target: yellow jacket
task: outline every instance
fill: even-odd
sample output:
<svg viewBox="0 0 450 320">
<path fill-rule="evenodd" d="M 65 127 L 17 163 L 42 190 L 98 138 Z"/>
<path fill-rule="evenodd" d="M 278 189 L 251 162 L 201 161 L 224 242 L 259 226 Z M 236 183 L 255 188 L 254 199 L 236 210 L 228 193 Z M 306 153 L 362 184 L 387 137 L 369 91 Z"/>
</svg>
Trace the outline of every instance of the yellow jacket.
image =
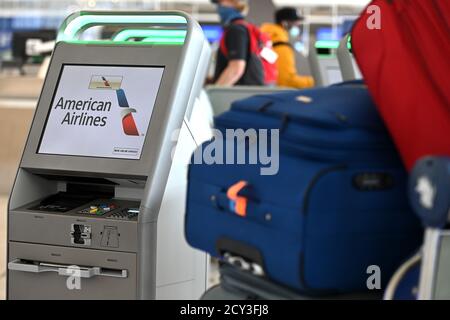
<svg viewBox="0 0 450 320">
<path fill-rule="evenodd" d="M 287 44 L 276 45 L 273 49 L 278 55 L 277 65 L 278 71 L 278 79 L 277 84 L 281 86 L 297 88 L 306 88 L 314 86 L 314 81 L 312 77 L 308 76 L 302 76 L 297 73 L 294 50 L 289 44 L 289 36 L 287 30 L 276 24 L 265 24 L 261 27 L 261 31 L 269 35 L 273 43 L 285 43 Z"/>
</svg>

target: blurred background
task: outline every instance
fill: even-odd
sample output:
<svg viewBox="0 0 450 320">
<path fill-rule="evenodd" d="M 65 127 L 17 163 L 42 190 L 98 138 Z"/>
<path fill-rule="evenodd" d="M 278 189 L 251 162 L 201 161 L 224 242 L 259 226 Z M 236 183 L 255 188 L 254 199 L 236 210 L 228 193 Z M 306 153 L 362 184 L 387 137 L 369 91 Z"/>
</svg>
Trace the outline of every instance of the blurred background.
<svg viewBox="0 0 450 320">
<path fill-rule="evenodd" d="M 209 0 L 0 0 L 0 55 L 4 60 L 13 56 L 18 58 L 19 50 L 18 45 L 19 39 L 18 32 L 40 31 L 42 37 L 50 37 L 51 31 L 56 30 L 59 26 L 64 17 L 75 11 L 84 9 L 115 10 L 182 10 L 191 14 L 203 25 L 211 41 L 217 39 L 220 35 L 219 20 L 214 7 Z M 307 50 L 311 36 L 315 36 L 320 40 L 339 40 L 348 29 L 363 7 L 368 4 L 369 0 L 252 0 L 250 4 L 249 20 L 258 25 L 272 20 L 274 7 L 290 6 L 300 8 L 305 17 L 302 38 L 297 47 L 300 50 Z M 91 30 L 91 36 L 95 37 L 97 32 L 102 32 L 98 30 Z"/>
<path fill-rule="evenodd" d="M 8 194 L 15 173 L 15 169 L 22 147 L 45 74 L 39 74 L 39 70 L 44 59 L 51 51 L 51 47 L 45 52 L 45 45 L 40 52 L 32 46 L 36 44 L 43 44 L 54 39 L 58 28 L 64 17 L 75 11 L 88 9 L 105 10 L 182 10 L 191 14 L 199 21 L 213 47 L 217 47 L 222 31 L 215 8 L 208 0 L 0 0 L 0 134 L 2 145 L 0 149 L 0 194 Z M 339 41 L 348 30 L 362 9 L 370 1 L 362 0 L 249 0 L 250 6 L 248 20 L 258 25 L 273 20 L 273 14 L 277 7 L 290 6 L 299 8 L 305 17 L 300 34 L 292 41 L 297 51 L 307 56 L 311 41 L 327 46 L 333 46 L 333 42 Z M 86 39 L 103 37 L 113 34 L 115 30 L 92 28 L 85 35 Z M 307 64 L 299 64 L 299 73 L 310 74 Z M 20 80 L 14 77 L 20 75 Z"/>
</svg>

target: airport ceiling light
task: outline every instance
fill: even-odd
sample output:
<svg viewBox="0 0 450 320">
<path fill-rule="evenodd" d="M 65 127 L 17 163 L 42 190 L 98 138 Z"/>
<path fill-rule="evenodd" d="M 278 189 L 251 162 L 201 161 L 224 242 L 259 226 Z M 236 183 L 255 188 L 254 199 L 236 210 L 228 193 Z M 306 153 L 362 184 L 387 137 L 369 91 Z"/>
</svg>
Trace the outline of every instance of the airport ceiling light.
<svg viewBox="0 0 450 320">
<path fill-rule="evenodd" d="M 339 41 L 333 40 L 318 40 L 320 41 L 316 41 L 315 46 L 318 49 L 335 49 L 339 48 Z"/>
<path fill-rule="evenodd" d="M 113 41 L 127 41 L 133 38 L 136 39 L 145 39 L 148 43 L 152 38 L 159 39 L 154 41 L 163 42 L 169 42 L 169 40 L 179 43 L 181 40 L 181 44 L 183 44 L 186 36 L 187 32 L 186 30 L 168 30 L 160 29 L 162 30 L 140 29 L 126 29 L 119 32 L 113 37 Z"/>
<path fill-rule="evenodd" d="M 181 15 L 171 14 L 147 14 L 143 13 L 129 14 L 109 12 L 96 12 L 82 11 L 70 15 L 64 22 L 58 34 L 57 41 L 77 42 L 79 39 L 79 34 L 85 30 L 93 26 L 115 25 L 122 26 L 130 26 L 134 25 L 140 27 L 146 26 L 150 24 L 157 25 L 173 24 L 174 25 L 187 25 L 187 21 L 185 17 Z"/>
</svg>

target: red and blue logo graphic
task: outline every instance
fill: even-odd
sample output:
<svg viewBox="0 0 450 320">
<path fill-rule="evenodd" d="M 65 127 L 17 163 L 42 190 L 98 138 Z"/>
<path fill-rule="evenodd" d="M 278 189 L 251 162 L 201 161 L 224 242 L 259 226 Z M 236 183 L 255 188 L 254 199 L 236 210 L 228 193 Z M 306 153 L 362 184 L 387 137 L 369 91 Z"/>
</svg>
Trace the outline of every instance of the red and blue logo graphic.
<svg viewBox="0 0 450 320">
<path fill-rule="evenodd" d="M 108 80 L 103 76 L 101 77 L 106 88 L 107 87 L 111 87 L 111 86 Z"/>
<path fill-rule="evenodd" d="M 122 122 L 123 130 L 126 135 L 135 136 L 139 136 L 139 134 L 135 121 L 132 114 L 138 112 L 134 109 L 129 107 L 129 106 L 125 93 L 123 89 L 117 89 L 116 92 L 119 106 L 122 108 L 121 114 L 122 118 Z"/>
</svg>

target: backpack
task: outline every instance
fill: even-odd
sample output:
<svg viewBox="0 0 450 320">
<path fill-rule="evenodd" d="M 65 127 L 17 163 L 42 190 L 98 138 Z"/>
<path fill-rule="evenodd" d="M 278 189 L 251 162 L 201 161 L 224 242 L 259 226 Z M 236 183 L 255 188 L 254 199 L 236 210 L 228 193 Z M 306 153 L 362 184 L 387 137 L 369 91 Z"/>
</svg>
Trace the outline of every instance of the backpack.
<svg viewBox="0 0 450 320">
<path fill-rule="evenodd" d="M 276 65 L 277 55 L 272 49 L 272 42 L 270 38 L 267 34 L 261 32 L 258 27 L 241 19 L 232 22 L 236 25 L 242 25 L 247 29 L 249 36 L 249 48 L 251 57 L 259 60 L 262 64 L 264 76 L 264 85 L 275 85 L 278 77 L 278 70 Z M 226 30 L 220 42 L 220 50 L 226 57 L 228 54 L 228 50 L 225 43 L 226 35 Z"/>
</svg>

